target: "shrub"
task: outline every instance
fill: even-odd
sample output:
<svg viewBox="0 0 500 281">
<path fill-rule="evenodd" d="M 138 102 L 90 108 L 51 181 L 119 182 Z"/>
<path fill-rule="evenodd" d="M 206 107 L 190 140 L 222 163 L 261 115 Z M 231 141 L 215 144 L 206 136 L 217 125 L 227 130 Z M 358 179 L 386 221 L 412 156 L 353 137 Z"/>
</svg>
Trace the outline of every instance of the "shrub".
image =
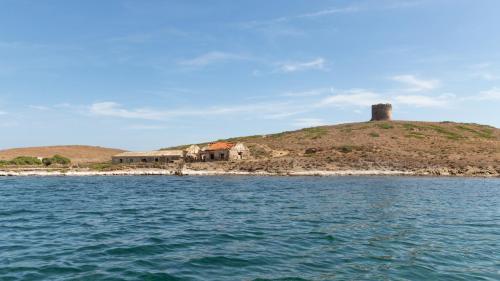
<svg viewBox="0 0 500 281">
<path fill-rule="evenodd" d="M 380 137 L 380 135 L 378 133 L 372 132 L 369 134 L 371 137 L 377 138 L 375 137 Z"/>
<path fill-rule="evenodd" d="M 45 166 L 49 166 L 53 164 L 64 165 L 68 165 L 72 162 L 71 161 L 69 158 L 59 155 L 54 155 L 53 157 L 49 158 L 44 158 L 43 157 L 42 162 Z"/>
<path fill-rule="evenodd" d="M 44 158 L 43 157 L 42 162 L 45 166 L 50 166 L 52 163 L 52 158 Z"/>
<path fill-rule="evenodd" d="M 19 156 L 9 161 L 9 164 L 14 165 L 41 165 L 42 163 L 42 161 L 35 157 L 25 156 Z"/>
<path fill-rule="evenodd" d="M 59 155 L 54 155 L 52 158 L 52 163 L 63 165 L 67 165 L 71 163 L 71 160 L 69 158 Z"/>
<path fill-rule="evenodd" d="M 99 171 L 108 170 L 112 168 L 114 166 L 110 163 L 97 163 L 90 165 L 90 169 Z"/>
<path fill-rule="evenodd" d="M 326 128 L 322 127 L 315 127 L 311 128 L 307 128 L 303 129 L 302 130 L 307 138 L 316 139 L 320 138 L 326 135 L 327 135 L 328 131 Z"/>
<path fill-rule="evenodd" d="M 392 129 L 393 127 L 393 125 L 386 123 L 380 123 L 382 124 L 377 124 L 378 127 L 382 129 Z"/>
<path fill-rule="evenodd" d="M 454 132 L 438 126 L 434 125 L 433 125 L 428 126 L 436 132 L 444 135 L 449 139 L 454 140 L 458 140 L 463 138 L 464 137 Z"/>
<path fill-rule="evenodd" d="M 465 126 L 459 125 L 457 125 L 456 128 L 460 130 L 469 132 L 474 134 L 478 137 L 485 138 L 493 138 L 492 134 L 493 132 L 493 130 L 489 129 L 488 128 L 479 130 L 479 131 Z"/>
</svg>

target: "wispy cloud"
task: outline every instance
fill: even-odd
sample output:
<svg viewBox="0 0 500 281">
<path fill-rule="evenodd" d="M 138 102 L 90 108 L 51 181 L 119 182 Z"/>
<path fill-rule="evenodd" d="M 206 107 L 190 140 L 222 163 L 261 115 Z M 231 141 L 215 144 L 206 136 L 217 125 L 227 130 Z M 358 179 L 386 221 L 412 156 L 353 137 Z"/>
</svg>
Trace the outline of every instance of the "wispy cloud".
<svg viewBox="0 0 500 281">
<path fill-rule="evenodd" d="M 325 125 L 325 123 L 323 119 L 317 118 L 299 118 L 294 120 L 293 126 L 302 128 L 307 127 L 312 127 Z"/>
<path fill-rule="evenodd" d="M 257 20 L 244 23 L 242 27 L 249 28 L 253 28 L 266 27 L 278 24 L 285 23 L 297 20 L 301 20 L 312 19 L 320 17 L 330 16 L 338 14 L 342 14 L 355 12 L 360 9 L 356 6 L 350 6 L 346 7 L 333 7 L 321 10 L 290 16 L 278 17 L 266 20 Z"/>
<path fill-rule="evenodd" d="M 31 109 L 33 109 L 41 111 L 46 111 L 50 110 L 50 107 L 41 105 L 29 105 L 28 107 Z"/>
<path fill-rule="evenodd" d="M 413 75 L 406 74 L 404 75 L 399 75 L 393 76 L 390 78 L 394 81 L 396 81 L 406 85 L 408 87 L 405 91 L 415 92 L 428 91 L 433 90 L 440 86 L 440 81 L 435 79 L 424 79 L 417 77 Z"/>
<path fill-rule="evenodd" d="M 368 90 L 362 89 L 352 89 L 350 90 L 344 91 L 339 94 L 329 96 L 321 100 L 317 105 L 321 107 L 322 106 L 336 106 L 340 107 L 349 106 L 369 106 L 375 103 L 386 101 L 380 94 L 372 92 Z"/>
<path fill-rule="evenodd" d="M 463 98 L 463 100 L 468 100 L 487 101 L 500 101 L 500 88 L 499 88 L 496 87 L 491 89 L 483 91 L 476 95 Z"/>
<path fill-rule="evenodd" d="M 486 63 L 481 63 L 470 66 L 472 70 L 472 72 L 471 76 L 475 78 L 478 78 L 483 80 L 490 81 L 500 80 L 500 76 L 496 73 L 494 73 L 491 69 L 492 64 L 488 62 Z"/>
<path fill-rule="evenodd" d="M 309 13 L 302 14 L 295 17 L 293 17 L 297 19 L 304 18 L 314 18 L 333 15 L 337 14 L 348 13 L 350 13 L 355 12 L 359 10 L 359 7 L 353 6 L 349 6 L 351 7 L 337 8 L 331 8 L 317 11 Z"/>
<path fill-rule="evenodd" d="M 317 89 L 313 89 L 304 91 L 288 92 L 282 94 L 281 96 L 288 97 L 310 97 L 323 95 L 327 94 L 331 94 L 334 92 L 334 88 L 319 88 Z"/>
<path fill-rule="evenodd" d="M 287 73 L 302 71 L 309 70 L 326 70 L 325 64 L 326 62 L 324 58 L 317 58 L 315 59 L 310 61 L 298 62 L 292 62 L 280 63 L 278 68 L 277 71 Z"/>
<path fill-rule="evenodd" d="M 7 112 L 3 111 L 0 110 L 0 115 L 7 115 Z"/>
<path fill-rule="evenodd" d="M 91 105 L 89 111 L 92 115 L 103 116 L 124 118 L 133 119 L 159 120 L 166 118 L 165 112 L 146 108 L 132 109 L 133 110 L 123 108 L 120 104 L 113 102 L 99 102 Z"/>
<path fill-rule="evenodd" d="M 180 65 L 190 67 L 203 67 L 215 63 L 225 62 L 233 60 L 245 60 L 249 58 L 239 54 L 224 52 L 216 51 L 206 53 L 194 58 L 190 59 L 183 60 L 179 62 Z"/>
<path fill-rule="evenodd" d="M 128 126 L 127 129 L 132 130 L 162 130 L 167 128 L 167 126 L 155 125 L 130 125 L 132 126 Z"/>
<path fill-rule="evenodd" d="M 401 95 L 394 97 L 393 103 L 397 104 L 414 106 L 417 107 L 444 107 L 450 105 L 450 100 L 456 97 L 455 95 L 451 94 L 444 94 L 437 96 L 433 97 L 420 95 Z"/>
<path fill-rule="evenodd" d="M 109 101 L 95 103 L 89 106 L 88 111 L 90 115 L 119 118 L 163 121 L 178 117 L 199 116 L 197 117 L 220 115 L 227 115 L 250 114 L 254 115 L 258 112 L 260 117 L 264 118 L 278 111 L 282 113 L 291 112 L 296 109 L 290 103 L 282 102 L 272 102 L 252 104 L 241 104 L 220 106 L 206 107 L 202 109 L 196 108 L 187 108 L 172 110 L 165 110 L 149 108 L 127 108 L 118 103 Z"/>
</svg>

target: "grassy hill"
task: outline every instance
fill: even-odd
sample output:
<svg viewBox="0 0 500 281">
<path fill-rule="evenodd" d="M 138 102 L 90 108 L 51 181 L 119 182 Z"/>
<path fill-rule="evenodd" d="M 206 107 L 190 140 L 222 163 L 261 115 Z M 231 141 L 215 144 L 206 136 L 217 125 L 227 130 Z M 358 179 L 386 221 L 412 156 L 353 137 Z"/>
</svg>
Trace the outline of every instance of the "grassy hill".
<svg viewBox="0 0 500 281">
<path fill-rule="evenodd" d="M 388 122 L 366 122 L 317 127 L 268 135 L 261 135 L 227 139 L 226 141 L 241 141 L 246 143 L 250 148 L 256 160 L 234 163 L 228 163 L 230 169 L 278 171 L 285 170 L 300 170 L 321 169 L 325 170 L 352 169 L 384 169 L 413 170 L 444 167 L 457 170 L 478 169 L 491 169 L 500 171 L 500 130 L 494 127 L 483 125 L 467 123 L 441 122 L 392 121 Z"/>
<path fill-rule="evenodd" d="M 74 145 L 70 145 L 66 146 L 51 146 L 35 147 L 17 148 L 2 150 L 0 150 L 0 160 L 9 160 L 21 156 L 44 157 L 51 157 L 57 154 L 71 159 L 72 163 L 80 164 L 89 163 L 96 163 L 109 161 L 113 155 L 123 152 L 123 150 L 110 148 L 92 146 Z"/>
</svg>

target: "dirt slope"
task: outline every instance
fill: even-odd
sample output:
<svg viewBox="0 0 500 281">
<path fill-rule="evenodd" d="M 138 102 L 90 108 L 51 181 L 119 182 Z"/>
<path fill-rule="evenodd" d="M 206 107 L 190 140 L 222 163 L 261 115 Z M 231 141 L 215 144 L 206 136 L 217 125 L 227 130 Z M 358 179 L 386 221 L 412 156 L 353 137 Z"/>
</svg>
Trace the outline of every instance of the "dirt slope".
<svg viewBox="0 0 500 281">
<path fill-rule="evenodd" d="M 72 162 L 77 164 L 105 162 L 111 160 L 111 156 L 122 152 L 124 150 L 92 146 L 74 145 L 69 145 L 67 146 L 53 146 L 35 147 L 17 148 L 2 150 L 0 150 L 0 160 L 9 160 L 19 156 L 47 157 L 51 157 L 56 154 L 58 154 L 70 158 Z"/>
<path fill-rule="evenodd" d="M 249 146 L 255 158 L 254 160 L 216 165 L 227 165 L 225 169 L 260 170 L 275 171 L 320 169 L 325 170 L 354 169 L 391 169 L 402 170 L 437 169 L 444 168 L 452 172 L 462 173 L 468 170 L 490 170 L 500 174 L 500 130 L 490 126 L 466 123 L 440 122 L 392 121 L 388 122 L 371 122 L 355 123 L 309 128 L 296 131 L 269 135 L 261 135 L 229 139 L 229 141 L 243 141 Z"/>
</svg>

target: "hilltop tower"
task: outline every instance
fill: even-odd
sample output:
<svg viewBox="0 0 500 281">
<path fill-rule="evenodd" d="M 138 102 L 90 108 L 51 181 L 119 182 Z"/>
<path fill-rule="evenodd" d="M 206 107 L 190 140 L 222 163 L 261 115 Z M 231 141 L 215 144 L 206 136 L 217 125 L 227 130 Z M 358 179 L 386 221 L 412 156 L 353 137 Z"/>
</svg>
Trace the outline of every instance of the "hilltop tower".
<svg viewBox="0 0 500 281">
<path fill-rule="evenodd" d="M 372 105 L 372 116 L 371 121 L 388 121 L 392 120 L 392 105 L 388 103 L 386 104 L 378 104 Z"/>
</svg>

